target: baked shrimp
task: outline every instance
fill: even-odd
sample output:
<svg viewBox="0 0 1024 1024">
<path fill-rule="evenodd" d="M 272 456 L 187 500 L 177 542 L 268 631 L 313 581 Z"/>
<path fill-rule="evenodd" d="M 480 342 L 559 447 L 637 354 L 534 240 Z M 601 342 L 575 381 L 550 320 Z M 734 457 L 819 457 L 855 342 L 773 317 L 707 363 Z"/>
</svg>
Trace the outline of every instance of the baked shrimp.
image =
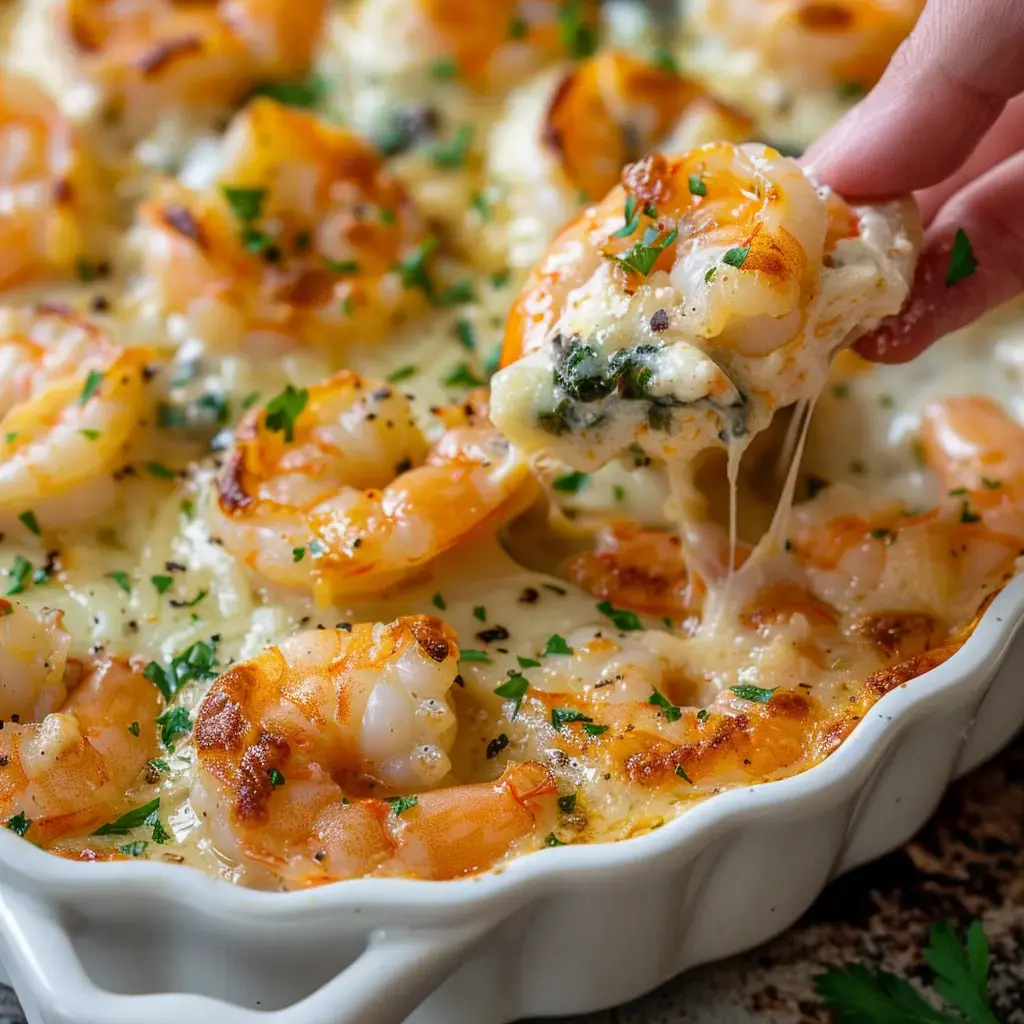
<svg viewBox="0 0 1024 1024">
<path fill-rule="evenodd" d="M 523 86 L 510 96 L 504 117 L 491 129 L 488 173 L 494 189 L 507 197 L 510 221 L 499 228 L 509 233 L 510 262 L 516 266 L 535 263 L 553 234 L 588 202 L 598 200 L 617 184 L 623 167 L 664 143 L 682 150 L 718 139 L 740 140 L 749 136 L 753 127 L 747 116 L 716 101 L 700 86 L 675 72 L 620 50 L 606 50 L 572 67 L 560 66 Z"/>
<path fill-rule="evenodd" d="M 312 58 L 327 6 L 325 0 L 303 0 L 299 4 L 278 0 L 205 0 L 183 4 L 168 0 L 59 0 L 60 23 L 81 73 L 99 87 L 110 111 L 134 132 L 150 126 L 158 117 L 171 111 L 212 113 L 232 107 L 258 85 L 304 75 Z"/>
<path fill-rule="evenodd" d="M 33 841 L 44 844 L 62 836 L 86 833 L 115 816 L 157 747 L 155 719 L 160 709 L 160 696 L 155 686 L 123 661 L 103 656 L 78 660 L 67 657 L 72 638 L 62 625 L 60 612 L 44 612 L 37 616 L 22 607 L 0 598 L 0 701 L 4 722 L 0 737 L 0 813 L 16 831 Z"/>
<path fill-rule="evenodd" d="M 459 650 L 453 632 L 438 619 L 417 616 L 298 634 L 231 668 L 213 683 L 196 712 L 193 739 L 199 769 L 192 803 L 206 818 L 220 853 L 243 865 L 249 874 L 291 889 L 369 875 L 398 875 L 441 880 L 485 869 L 534 832 L 555 803 L 555 786 L 547 771 L 536 762 L 511 766 L 496 782 L 451 786 L 449 754 L 457 725 L 448 693 L 458 673 Z"/>
<path fill-rule="evenodd" d="M 147 350 L 118 347 L 100 327 L 62 308 L 42 307 L 36 310 L 7 310 L 0 314 L 0 519 L 9 525 L 19 517 L 33 529 L 64 526 L 93 517 L 110 505 L 115 493 L 114 471 L 123 465 L 147 413 L 146 388 Z"/>
<path fill-rule="evenodd" d="M 1013 575 L 1024 541 L 1024 510 L 1020 504 L 1024 486 L 1024 429 L 994 402 L 984 397 L 960 396 L 933 400 L 923 409 L 921 442 L 926 462 L 941 482 L 940 498 L 931 509 L 910 509 L 892 502 L 851 513 L 849 509 L 865 503 L 853 488 L 837 485 L 824 491 L 813 501 L 796 507 L 788 534 L 790 552 L 806 569 L 816 591 L 839 608 L 897 608 L 928 613 L 950 623 L 972 612 L 981 600 Z"/>
<path fill-rule="evenodd" d="M 235 118 L 226 138 L 219 177 L 208 190 L 196 192 L 166 180 L 141 207 L 139 241 L 146 270 L 165 309 L 184 314 L 200 337 L 213 344 L 262 350 L 302 342 L 334 348 L 355 340 L 373 341 L 426 305 L 428 282 L 423 265 L 436 241 L 428 236 L 408 197 L 368 145 L 344 129 L 267 99 L 257 99 Z"/>
<path fill-rule="evenodd" d="M 321 384 L 299 392 L 289 389 L 263 409 L 253 409 L 240 426 L 219 477 L 213 525 L 229 550 L 252 569 L 277 584 L 312 589 L 321 598 L 374 595 L 420 572 L 428 563 L 470 537 L 494 529 L 528 505 L 538 491 L 526 461 L 483 419 L 460 407 L 447 411 L 447 428 L 435 446 L 429 446 L 414 419 L 408 400 L 393 388 L 345 370 Z"/>
<path fill-rule="evenodd" d="M 390 82 L 395 90 L 417 97 L 416 87 L 456 79 L 477 91 L 499 91 L 514 85 L 548 60 L 591 53 L 596 43 L 597 11 L 593 0 L 496 0 L 484 4 L 471 0 L 359 0 L 343 33 L 342 43 L 353 72 L 370 82 Z"/>
<path fill-rule="evenodd" d="M 907 293 L 920 233 L 912 204 L 896 202 L 872 207 L 851 207 L 829 191 L 818 190 L 797 164 L 764 145 L 710 144 L 677 156 L 653 155 L 625 169 L 621 184 L 564 230 L 527 281 L 511 309 L 492 397 L 494 421 L 512 442 L 530 452 L 546 450 L 579 470 L 593 469 L 632 450 L 683 463 L 706 447 L 739 445 L 767 426 L 776 409 L 818 393 L 834 352 L 884 316 L 898 311 Z"/>
<path fill-rule="evenodd" d="M 96 168 L 67 120 L 62 116 L 55 102 L 30 78 L 7 72 L 0 74 L 0 146 L 5 157 L 0 172 L 0 290 L 28 284 L 41 279 L 72 276 L 81 263 L 91 261 L 107 242 L 103 213 L 105 203 Z"/>
</svg>

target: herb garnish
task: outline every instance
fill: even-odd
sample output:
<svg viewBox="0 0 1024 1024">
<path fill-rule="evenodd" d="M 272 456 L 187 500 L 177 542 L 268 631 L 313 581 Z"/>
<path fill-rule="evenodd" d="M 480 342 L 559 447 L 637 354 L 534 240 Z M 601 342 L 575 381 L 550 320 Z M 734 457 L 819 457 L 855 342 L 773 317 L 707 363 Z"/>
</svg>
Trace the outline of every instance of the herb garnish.
<svg viewBox="0 0 1024 1024">
<path fill-rule="evenodd" d="M 158 811 L 161 799 L 158 797 L 148 803 L 133 809 L 120 816 L 113 822 L 107 823 L 101 826 L 92 833 L 93 836 L 116 835 L 124 835 L 148 823 L 147 820 L 153 813 Z"/>
<path fill-rule="evenodd" d="M 40 528 L 34 513 L 30 510 L 20 513 L 16 518 L 32 533 L 38 536 L 40 533 Z"/>
<path fill-rule="evenodd" d="M 610 728 L 609 726 L 597 724 L 585 723 L 582 727 L 583 731 L 588 735 L 594 737 L 600 736 Z"/>
<path fill-rule="evenodd" d="M 155 662 L 148 663 L 143 670 L 143 676 L 153 682 L 161 692 L 166 701 L 170 702 L 181 687 L 191 682 L 200 682 L 212 679 L 216 676 L 215 663 L 215 650 L 213 642 L 198 641 L 172 659 L 166 669 Z"/>
<path fill-rule="evenodd" d="M 565 708 L 552 708 L 551 713 L 551 724 L 556 729 L 561 730 L 563 726 L 569 723 L 577 721 L 587 723 L 592 723 L 593 719 L 581 712 L 575 709 Z"/>
<path fill-rule="evenodd" d="M 435 236 L 429 236 L 399 262 L 393 265 L 392 269 L 400 275 L 404 287 L 409 288 L 419 287 L 429 296 L 433 293 L 433 287 L 428 275 L 426 263 L 427 259 L 439 245 L 439 239 Z"/>
<path fill-rule="evenodd" d="M 277 768 L 271 768 L 268 773 L 269 782 L 272 790 L 277 788 L 285 784 L 285 777 Z"/>
<path fill-rule="evenodd" d="M 975 256 L 971 243 L 965 231 L 960 227 L 955 234 L 945 280 L 946 287 L 950 287 L 954 284 L 973 275 L 980 264 Z"/>
<path fill-rule="evenodd" d="M 495 688 L 493 692 L 498 696 L 514 702 L 514 708 L 511 719 L 515 719 L 519 712 L 523 700 L 529 687 L 529 681 L 519 673 L 511 674 L 506 682 Z"/>
<path fill-rule="evenodd" d="M 396 817 L 417 806 L 418 800 L 417 794 L 409 796 L 388 798 L 387 801 L 391 806 L 392 812 Z"/>
<path fill-rule="evenodd" d="M 561 42 L 571 57 L 582 60 L 592 56 L 596 51 L 598 42 L 595 30 L 588 20 L 583 0 L 563 0 L 558 13 L 558 23 Z"/>
<path fill-rule="evenodd" d="M 291 443 L 294 439 L 295 423 L 307 404 L 309 392 L 305 388 L 295 389 L 290 382 L 285 389 L 267 403 L 265 411 L 265 425 L 267 430 L 284 433 L 285 443 Z"/>
<path fill-rule="evenodd" d="M 250 97 L 266 97 L 286 106 L 307 109 L 315 107 L 325 96 L 327 83 L 321 76 L 313 75 L 305 81 L 285 82 L 272 82 L 256 86 L 250 93 Z"/>
<path fill-rule="evenodd" d="M 429 151 L 435 166 L 445 169 L 456 169 L 462 167 L 464 163 L 473 139 L 473 129 L 471 125 L 465 124 L 460 126 L 452 137 L 448 140 L 434 144 Z"/>
<path fill-rule="evenodd" d="M 117 587 L 126 594 L 131 594 L 132 588 L 130 575 L 126 572 L 120 571 L 115 571 L 104 574 L 109 578 L 117 585 Z"/>
<path fill-rule="evenodd" d="M 4 594 L 8 596 L 14 595 L 24 592 L 25 584 L 32 569 L 31 563 L 22 555 L 15 555 L 11 568 L 7 570 L 7 574 L 12 580 L 11 584 Z"/>
<path fill-rule="evenodd" d="M 682 766 L 677 764 L 675 767 L 674 771 L 676 775 L 684 780 L 691 785 L 695 785 L 694 784 L 687 774 Z"/>
<path fill-rule="evenodd" d="M 740 269 L 744 264 L 750 251 L 750 245 L 732 248 L 726 252 L 722 258 L 722 263 Z"/>
<path fill-rule="evenodd" d="M 674 705 L 662 694 L 655 687 L 648 699 L 648 703 L 661 709 L 663 712 L 667 721 L 671 723 L 677 721 L 681 717 L 682 711 L 679 707 Z"/>
<path fill-rule="evenodd" d="M 663 239 L 657 227 L 651 226 L 646 229 L 642 238 L 626 251 L 618 254 L 604 253 L 605 257 L 615 261 L 626 270 L 645 277 L 650 274 L 663 251 L 673 244 L 678 234 L 677 229 L 672 229 Z"/>
<path fill-rule="evenodd" d="M 84 406 L 97 391 L 103 379 L 104 375 L 101 371 L 91 370 L 88 374 L 82 388 L 79 399 L 79 404 Z"/>
<path fill-rule="evenodd" d="M 589 474 L 580 472 L 572 472 L 555 478 L 552 484 L 553 490 L 564 493 L 577 493 L 584 488 L 589 480 Z"/>
<path fill-rule="evenodd" d="M 24 837 L 31 824 L 31 820 L 26 818 L 24 812 L 19 812 L 18 814 L 11 817 L 5 826 L 20 837 Z"/>
<path fill-rule="evenodd" d="M 573 649 L 562 636 L 553 633 L 547 640 L 546 646 L 542 656 L 561 655 L 573 655 Z"/>
<path fill-rule="evenodd" d="M 690 194 L 703 197 L 707 195 L 707 188 L 706 184 L 700 175 L 696 174 L 690 174 L 688 182 Z"/>
<path fill-rule="evenodd" d="M 758 703 L 768 703 L 778 687 L 767 689 L 751 685 L 738 685 L 731 687 L 731 692 L 741 699 Z"/>
<path fill-rule="evenodd" d="M 459 387 L 464 388 L 474 388 L 486 385 L 487 381 L 479 378 L 466 361 L 461 361 L 451 368 L 442 380 L 442 385 L 449 388 Z"/>
<path fill-rule="evenodd" d="M 179 706 L 168 710 L 156 718 L 156 722 L 161 726 L 161 741 L 170 752 L 174 751 L 173 741 L 177 736 L 186 734 L 191 731 L 192 726 L 188 711 L 184 708 Z"/>
<path fill-rule="evenodd" d="M 644 628 L 637 614 L 631 610 L 614 608 L 607 600 L 601 602 L 596 606 L 598 611 L 610 618 L 618 629 L 625 631 L 635 631 Z"/>
<path fill-rule="evenodd" d="M 491 659 L 489 655 L 484 651 L 473 649 L 461 649 L 460 654 L 460 661 L 477 662 L 490 663 Z"/>
</svg>

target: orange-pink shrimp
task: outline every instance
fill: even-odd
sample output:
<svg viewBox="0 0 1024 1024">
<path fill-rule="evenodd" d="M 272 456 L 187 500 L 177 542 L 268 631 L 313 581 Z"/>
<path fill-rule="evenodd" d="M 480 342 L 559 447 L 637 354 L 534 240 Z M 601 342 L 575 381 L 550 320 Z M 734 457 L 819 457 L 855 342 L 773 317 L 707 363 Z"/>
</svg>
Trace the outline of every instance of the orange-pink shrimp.
<svg viewBox="0 0 1024 1024">
<path fill-rule="evenodd" d="M 183 4 L 168 0 L 61 0 L 59 11 L 62 29 L 70 42 L 83 73 L 100 87 L 112 108 L 133 131 L 150 126 L 158 115 L 177 109 L 213 112 L 233 106 L 258 84 L 304 75 L 313 55 L 327 7 L 326 0 L 303 0 L 298 4 L 277 0 L 202 0 Z"/>
<path fill-rule="evenodd" d="M 290 889 L 369 875 L 398 875 L 441 880 L 489 868 L 518 841 L 527 841 L 554 812 L 556 788 L 547 770 L 535 762 L 510 766 L 497 781 L 457 786 L 450 777 L 448 754 L 457 729 L 448 694 L 458 672 L 458 648 L 453 631 L 437 619 L 414 615 L 387 624 L 361 623 L 346 629 L 316 630 L 298 634 L 231 668 L 214 682 L 197 711 L 193 733 L 199 771 L 192 803 L 205 814 L 220 853 Z"/>
<path fill-rule="evenodd" d="M 353 134 L 310 114 L 259 98 L 238 115 L 228 132 L 220 176 L 213 186 L 200 194 L 168 180 L 140 207 L 140 240 L 145 265 L 165 309 L 186 314 L 197 333 L 224 347 L 306 343 L 335 348 L 355 340 L 376 340 L 428 304 L 424 263 L 437 239 L 430 238 L 404 190 L 385 168 L 374 150 Z"/>
</svg>

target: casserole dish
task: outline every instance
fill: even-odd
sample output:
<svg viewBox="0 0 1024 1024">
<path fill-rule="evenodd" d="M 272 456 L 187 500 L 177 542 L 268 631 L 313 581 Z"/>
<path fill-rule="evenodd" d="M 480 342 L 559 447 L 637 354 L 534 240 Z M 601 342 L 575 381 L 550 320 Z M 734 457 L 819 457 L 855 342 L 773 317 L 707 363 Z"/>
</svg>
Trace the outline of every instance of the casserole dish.
<svg viewBox="0 0 1024 1024">
<path fill-rule="evenodd" d="M 944 664 L 887 694 L 835 753 L 800 776 L 719 794 L 656 831 L 625 843 L 562 847 L 456 883 L 365 879 L 305 892 L 260 893 L 158 863 L 79 865 L 46 855 L 11 834 L 0 835 L 0 958 L 32 1024 L 169 1024 L 180 1020 L 229 1024 L 334 1024 L 459 1021 L 498 1024 L 522 1017 L 586 1012 L 631 999 L 694 965 L 730 955 L 771 938 L 798 918 L 832 877 L 900 845 L 926 821 L 950 780 L 980 764 L 1007 743 L 1024 721 L 1024 690 L 1018 684 L 1024 649 L 1017 635 L 1024 613 L 1024 579 L 1017 578 L 992 602 L 964 647 Z"/>
</svg>

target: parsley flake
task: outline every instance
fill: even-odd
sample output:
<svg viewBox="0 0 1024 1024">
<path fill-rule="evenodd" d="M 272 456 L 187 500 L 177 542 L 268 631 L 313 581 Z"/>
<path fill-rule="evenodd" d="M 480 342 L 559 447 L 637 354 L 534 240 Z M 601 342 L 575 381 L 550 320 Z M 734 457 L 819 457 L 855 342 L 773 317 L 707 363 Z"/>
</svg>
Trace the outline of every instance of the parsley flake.
<svg viewBox="0 0 1024 1024">
<path fill-rule="evenodd" d="M 689 186 L 689 190 L 692 195 L 703 197 L 707 195 L 707 188 L 706 184 L 699 174 L 690 174 L 688 182 Z"/>
<path fill-rule="evenodd" d="M 308 392 L 306 388 L 296 389 L 289 383 L 285 389 L 267 403 L 265 411 L 265 426 L 269 431 L 283 432 L 286 443 L 291 443 L 294 439 L 295 423 L 308 402 Z"/>
<path fill-rule="evenodd" d="M 20 837 L 24 837 L 31 824 L 31 820 L 26 818 L 24 812 L 19 812 L 18 814 L 11 817 L 5 826 Z"/>
<path fill-rule="evenodd" d="M 498 696 L 514 702 L 514 709 L 510 719 L 515 719 L 519 712 L 523 700 L 529 688 L 529 683 L 525 676 L 517 673 L 510 676 L 506 682 L 495 688 L 493 692 Z"/>
<path fill-rule="evenodd" d="M 643 627 L 638 615 L 631 610 L 615 608 L 606 600 L 601 602 L 596 606 L 598 611 L 610 618 L 618 629 L 625 631 L 632 631 L 641 630 Z"/>
<path fill-rule="evenodd" d="M 460 652 L 460 661 L 490 663 L 492 658 L 484 651 L 473 649 L 462 649 Z"/>
<path fill-rule="evenodd" d="M 156 722 L 161 726 L 161 740 L 169 752 L 174 750 L 173 741 L 177 736 L 189 733 L 192 727 L 188 711 L 182 707 L 174 707 L 156 718 Z"/>
<path fill-rule="evenodd" d="M 680 708 L 674 705 L 662 694 L 655 687 L 648 699 L 648 703 L 661 709 L 663 712 L 667 721 L 671 723 L 677 721 L 681 716 L 682 712 Z"/>
<path fill-rule="evenodd" d="M 30 509 L 17 516 L 18 520 L 32 533 L 38 536 L 40 533 L 40 528 L 34 513 Z"/>
<path fill-rule="evenodd" d="M 115 571 L 104 574 L 111 579 L 117 586 L 121 590 L 126 594 L 130 595 L 132 590 L 131 579 L 129 573 L 122 571 Z"/>
<path fill-rule="evenodd" d="M 271 768 L 268 773 L 269 782 L 272 790 L 277 788 L 285 784 L 285 777 L 277 768 Z"/>
<path fill-rule="evenodd" d="M 392 812 L 396 817 L 417 806 L 418 800 L 417 794 L 409 796 L 388 798 L 388 802 L 391 806 Z"/>
<path fill-rule="evenodd" d="M 160 798 L 158 797 L 148 803 L 133 809 L 118 817 L 115 821 L 102 825 L 93 832 L 92 836 L 117 835 L 124 835 L 148 823 L 147 819 L 159 809 Z"/>
<path fill-rule="evenodd" d="M 592 737 L 596 737 L 601 735 L 611 727 L 604 725 L 586 723 L 582 726 L 583 731 L 588 735 Z"/>
<path fill-rule="evenodd" d="M 557 634 L 552 634 L 547 640 L 546 646 L 542 656 L 561 655 L 571 655 L 574 653 L 572 648 L 563 637 Z"/>
<path fill-rule="evenodd" d="M 777 687 L 769 689 L 751 685 L 737 685 L 730 688 L 731 692 L 741 699 L 757 703 L 768 703 L 778 688 Z"/>
<path fill-rule="evenodd" d="M 742 268 L 749 254 L 750 246 L 730 248 L 722 258 L 722 262 L 727 265 L 737 268 Z"/>
<path fill-rule="evenodd" d="M 173 585 L 173 577 L 166 575 L 156 575 L 150 577 L 150 581 L 159 594 L 162 595 Z"/>
<path fill-rule="evenodd" d="M 945 279 L 946 288 L 973 275 L 979 266 L 970 241 L 965 231 L 961 227 L 956 232 Z"/>
<path fill-rule="evenodd" d="M 589 474 L 580 472 L 571 472 L 571 473 L 560 476 L 553 481 L 552 486 L 555 491 L 566 493 L 577 493 L 586 486 L 589 480 Z"/>
<path fill-rule="evenodd" d="M 674 771 L 676 775 L 684 780 L 691 785 L 695 785 L 688 776 L 686 772 L 682 766 L 677 764 L 675 767 Z"/>
<path fill-rule="evenodd" d="M 574 812 L 577 800 L 577 795 L 574 793 L 569 795 L 558 798 L 557 802 L 560 809 L 563 813 L 570 814 Z"/>
<path fill-rule="evenodd" d="M 97 370 L 92 370 L 88 373 L 79 397 L 79 404 L 84 406 L 97 391 L 104 377 L 103 373 Z"/>
<path fill-rule="evenodd" d="M 594 720 L 582 712 L 575 709 L 565 708 L 552 708 L 551 713 L 551 724 L 556 729 L 561 730 L 564 725 L 577 721 L 581 722 L 590 723 Z"/>
</svg>

